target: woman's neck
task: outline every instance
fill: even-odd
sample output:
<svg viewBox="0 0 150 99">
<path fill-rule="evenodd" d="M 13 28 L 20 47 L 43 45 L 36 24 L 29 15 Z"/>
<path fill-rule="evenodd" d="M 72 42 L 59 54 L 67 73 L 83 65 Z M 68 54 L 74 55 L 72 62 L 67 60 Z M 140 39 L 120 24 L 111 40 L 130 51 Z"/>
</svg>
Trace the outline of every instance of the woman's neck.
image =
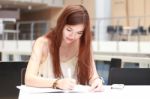
<svg viewBox="0 0 150 99">
<path fill-rule="evenodd" d="M 75 56 L 77 56 L 78 51 L 79 47 L 79 42 L 75 42 L 71 44 L 65 44 L 63 41 L 62 43 L 59 50 L 60 56 L 60 60 L 64 62 L 70 59 Z"/>
<path fill-rule="evenodd" d="M 70 49 L 75 48 L 79 46 L 79 41 L 78 41 L 68 44 L 63 41 L 60 47 L 61 48 L 66 49 Z"/>
</svg>

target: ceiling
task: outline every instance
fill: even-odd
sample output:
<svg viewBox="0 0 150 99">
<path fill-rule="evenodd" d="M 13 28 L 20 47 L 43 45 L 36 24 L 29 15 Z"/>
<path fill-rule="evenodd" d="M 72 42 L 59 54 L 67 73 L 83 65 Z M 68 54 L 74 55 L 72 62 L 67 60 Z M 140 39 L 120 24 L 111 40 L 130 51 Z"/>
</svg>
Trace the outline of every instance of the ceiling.
<svg viewBox="0 0 150 99">
<path fill-rule="evenodd" d="M 25 2 L 21 1 L 23 2 L 18 1 L 6 0 L 0 0 L 0 9 L 3 10 L 18 10 L 16 9 L 23 11 L 33 11 L 37 10 L 46 9 L 50 7 L 46 4 L 42 3 L 37 3 Z"/>
</svg>

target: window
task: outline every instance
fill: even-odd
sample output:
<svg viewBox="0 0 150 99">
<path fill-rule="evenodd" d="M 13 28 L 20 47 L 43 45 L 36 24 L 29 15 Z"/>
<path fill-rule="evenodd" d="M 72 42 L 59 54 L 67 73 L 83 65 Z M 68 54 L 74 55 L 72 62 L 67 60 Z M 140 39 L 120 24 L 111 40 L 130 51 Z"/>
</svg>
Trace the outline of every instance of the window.
<svg viewBox="0 0 150 99">
<path fill-rule="evenodd" d="M 8 55 L 8 60 L 11 61 L 13 61 L 14 60 L 14 56 L 11 54 Z"/>
<path fill-rule="evenodd" d="M 20 55 L 20 60 L 23 61 L 28 61 L 30 57 L 30 55 Z"/>
</svg>

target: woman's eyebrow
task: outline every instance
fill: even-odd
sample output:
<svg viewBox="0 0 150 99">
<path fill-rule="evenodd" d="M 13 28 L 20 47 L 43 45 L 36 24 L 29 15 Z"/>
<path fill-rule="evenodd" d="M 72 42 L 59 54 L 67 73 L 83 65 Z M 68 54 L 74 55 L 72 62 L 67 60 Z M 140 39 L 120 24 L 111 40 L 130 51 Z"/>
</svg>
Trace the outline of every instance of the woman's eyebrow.
<svg viewBox="0 0 150 99">
<path fill-rule="evenodd" d="M 82 31 L 77 31 L 80 32 L 84 32 Z"/>
<path fill-rule="evenodd" d="M 70 26 L 67 26 L 67 28 L 72 29 Z"/>
<path fill-rule="evenodd" d="M 69 26 L 65 26 L 68 28 L 72 30 L 74 29 L 72 27 L 68 25 Z M 82 31 L 75 31 L 78 32 L 83 32 L 85 30 L 80 30 Z"/>
</svg>

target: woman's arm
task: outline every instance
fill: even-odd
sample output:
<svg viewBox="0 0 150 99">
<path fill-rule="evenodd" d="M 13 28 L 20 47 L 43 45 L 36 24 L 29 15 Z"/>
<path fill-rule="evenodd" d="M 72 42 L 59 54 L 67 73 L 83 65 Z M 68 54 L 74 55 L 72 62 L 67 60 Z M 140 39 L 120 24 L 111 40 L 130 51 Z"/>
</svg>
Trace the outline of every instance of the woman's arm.
<svg viewBox="0 0 150 99">
<path fill-rule="evenodd" d="M 98 75 L 95 63 L 93 55 L 93 53 L 91 53 L 91 55 L 92 59 L 91 57 L 92 65 L 92 70 L 93 70 L 92 74 L 92 78 L 90 80 L 91 90 L 96 91 L 102 91 L 103 89 L 102 90 L 103 83 L 102 79 L 100 79 L 99 75 Z"/>
<path fill-rule="evenodd" d="M 36 76 L 38 75 L 38 70 L 41 62 L 42 62 L 44 55 L 43 57 L 43 53 L 42 53 L 44 48 L 47 48 L 44 46 L 48 46 L 44 43 L 46 42 L 46 38 L 42 37 L 41 37 L 36 40 L 32 50 L 32 53 L 29 61 L 28 64 L 26 71 L 25 78 L 25 84 L 29 86 L 38 87 L 52 87 L 53 84 L 56 79 L 48 79 Z"/>
<path fill-rule="evenodd" d="M 91 73 L 93 73 L 91 79 L 90 78 L 90 83 L 91 85 L 93 81 L 100 78 L 97 72 L 97 71 L 94 59 L 93 60 L 93 55 L 92 57 L 92 68 L 93 72 Z"/>
<path fill-rule="evenodd" d="M 64 89 L 68 90 L 69 88 L 69 90 L 74 89 L 72 88 L 76 85 L 76 81 L 73 79 L 69 78 L 59 79 L 54 79 L 56 78 L 53 79 L 45 78 L 38 76 L 38 70 L 40 65 L 46 58 L 48 54 L 48 50 L 45 49 L 48 49 L 48 43 L 45 37 L 45 40 L 44 37 L 41 37 L 37 39 L 33 47 L 32 53 L 29 61 L 28 64 L 26 71 L 25 78 L 25 84 L 29 86 L 36 87 L 47 87 Z"/>
</svg>

